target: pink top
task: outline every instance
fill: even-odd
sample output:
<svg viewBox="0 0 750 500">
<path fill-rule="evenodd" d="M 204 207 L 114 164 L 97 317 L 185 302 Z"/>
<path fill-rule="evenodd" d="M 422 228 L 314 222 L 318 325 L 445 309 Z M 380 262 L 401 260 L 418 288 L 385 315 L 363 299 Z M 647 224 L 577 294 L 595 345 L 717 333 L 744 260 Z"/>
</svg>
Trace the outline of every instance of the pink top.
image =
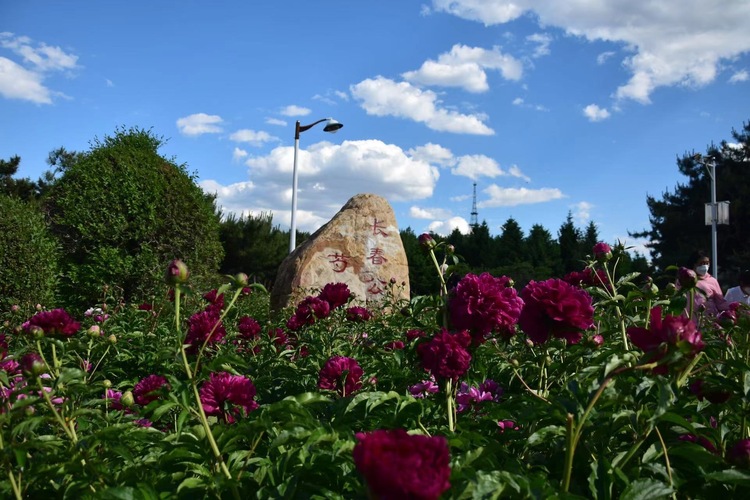
<svg viewBox="0 0 750 500">
<path fill-rule="evenodd" d="M 706 313 L 713 316 L 717 315 L 719 312 L 727 309 L 729 304 L 725 299 L 723 293 L 717 280 L 707 272 L 704 276 L 698 276 L 697 287 L 700 291 L 695 292 L 695 310 L 698 311 L 704 308 Z"/>
</svg>

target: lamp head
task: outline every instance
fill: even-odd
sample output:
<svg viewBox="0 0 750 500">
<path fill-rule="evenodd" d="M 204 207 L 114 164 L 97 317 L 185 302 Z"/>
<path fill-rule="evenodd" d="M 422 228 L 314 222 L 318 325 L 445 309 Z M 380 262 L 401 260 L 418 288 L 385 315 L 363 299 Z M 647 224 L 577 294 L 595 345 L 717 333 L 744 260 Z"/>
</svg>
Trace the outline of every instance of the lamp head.
<svg viewBox="0 0 750 500">
<path fill-rule="evenodd" d="M 324 128 L 324 132 L 327 132 L 334 133 L 343 127 L 343 124 L 342 124 L 334 119 L 333 118 L 329 118 Z"/>
</svg>

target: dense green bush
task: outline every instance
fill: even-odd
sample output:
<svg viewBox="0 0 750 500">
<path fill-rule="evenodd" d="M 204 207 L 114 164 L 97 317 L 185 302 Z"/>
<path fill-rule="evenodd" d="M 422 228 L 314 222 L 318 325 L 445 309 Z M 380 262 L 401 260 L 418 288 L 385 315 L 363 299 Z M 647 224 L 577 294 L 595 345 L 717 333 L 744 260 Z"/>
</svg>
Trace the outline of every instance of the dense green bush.
<svg viewBox="0 0 750 500">
<path fill-rule="evenodd" d="M 219 238 L 219 219 L 215 209 L 213 197 L 207 195 L 197 186 L 185 167 L 159 155 L 158 149 L 164 141 L 150 132 L 135 128 L 127 130 L 118 129 L 113 136 L 93 141 L 92 148 L 68 169 L 52 189 L 47 204 L 54 232 L 59 238 L 64 250 L 62 289 L 75 306 L 82 307 L 95 303 L 105 285 L 129 301 L 148 298 L 156 292 L 160 276 L 167 262 L 177 257 L 189 263 L 195 277 L 210 277 L 217 270 L 223 254 Z"/>
<path fill-rule="evenodd" d="M 20 200 L 4 195 L 0 195 L 0 248 L 0 310 L 14 304 L 25 306 L 38 303 L 49 303 L 53 298 L 58 275 L 58 247 L 49 232 L 42 215 L 36 207 Z"/>
</svg>

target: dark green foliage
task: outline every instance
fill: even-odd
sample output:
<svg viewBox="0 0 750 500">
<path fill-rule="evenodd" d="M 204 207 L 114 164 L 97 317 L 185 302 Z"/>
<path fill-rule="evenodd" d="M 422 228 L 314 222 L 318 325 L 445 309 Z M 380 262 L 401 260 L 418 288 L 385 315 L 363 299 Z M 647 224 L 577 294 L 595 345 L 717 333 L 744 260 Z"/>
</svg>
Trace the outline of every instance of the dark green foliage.
<svg viewBox="0 0 750 500">
<path fill-rule="evenodd" d="M 58 269 L 58 251 L 57 244 L 49 233 L 43 217 L 36 206 L 0 193 L 0 260 L 0 311 L 14 304 L 27 307 L 37 303 L 48 305 L 53 301 Z"/>
<path fill-rule="evenodd" d="M 573 222 L 571 213 L 569 212 L 565 221 L 558 230 L 558 239 L 561 262 L 561 268 L 557 271 L 565 274 L 574 271 L 579 271 L 583 266 L 583 257 L 586 251 L 582 251 L 582 241 L 583 237 L 580 230 L 576 228 Z"/>
<path fill-rule="evenodd" d="M 432 293 L 441 285 L 435 271 L 434 265 L 426 256 L 421 246 L 418 241 L 418 237 L 410 227 L 407 228 L 400 231 L 401 240 L 406 254 L 409 267 L 409 272 L 410 290 L 412 295 L 424 295 Z"/>
<path fill-rule="evenodd" d="M 711 250 L 711 227 L 705 224 L 704 206 L 711 201 L 711 180 L 706 167 L 694 159 L 695 151 L 684 154 L 677 159 L 678 171 L 687 177 L 687 181 L 676 186 L 673 191 L 665 191 L 660 198 L 648 195 L 647 202 L 650 213 L 651 228 L 632 235 L 650 239 L 654 265 L 662 271 L 672 265 L 683 265 L 686 258 L 696 249 Z M 750 122 L 746 122 L 740 131 L 732 130 L 733 144 L 724 141 L 718 146 L 711 144 L 707 149 L 706 156 L 711 156 L 715 162 L 717 201 L 729 201 L 729 224 L 717 226 L 718 263 L 720 272 L 720 282 L 727 276 L 734 277 L 739 270 L 750 267 L 750 171 Z"/>
<path fill-rule="evenodd" d="M 73 159 L 74 163 L 65 165 L 64 174 L 52 187 L 47 205 L 54 232 L 63 246 L 65 258 L 63 263 L 64 277 L 62 284 L 66 297 L 70 297 L 72 304 L 83 307 L 95 303 L 104 285 L 116 288 L 128 301 L 148 298 L 160 289 L 160 277 L 169 261 L 177 257 L 186 262 L 194 277 L 209 277 L 217 270 L 223 254 L 219 238 L 219 218 L 215 212 L 213 197 L 208 196 L 197 186 L 185 167 L 158 155 L 158 149 L 164 142 L 150 132 L 135 128 L 128 130 L 118 129 L 113 136 L 94 140 L 90 151 Z"/>
<path fill-rule="evenodd" d="M 231 214 L 222 220 L 220 228 L 220 238 L 224 249 L 225 255 L 220 269 L 222 274 L 233 275 L 240 272 L 247 273 L 251 281 L 262 283 L 269 288 L 275 279 L 278 267 L 288 253 L 289 233 L 280 230 L 278 226 L 273 226 L 272 215 L 263 213 L 257 216 L 237 217 Z"/>
</svg>

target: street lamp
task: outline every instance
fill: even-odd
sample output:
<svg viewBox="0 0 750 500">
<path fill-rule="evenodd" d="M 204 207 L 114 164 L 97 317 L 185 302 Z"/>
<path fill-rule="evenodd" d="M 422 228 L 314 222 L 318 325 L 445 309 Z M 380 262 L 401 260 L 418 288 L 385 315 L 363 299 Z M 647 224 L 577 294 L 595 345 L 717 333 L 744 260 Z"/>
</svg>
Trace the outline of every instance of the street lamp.
<svg viewBox="0 0 750 500">
<path fill-rule="evenodd" d="M 311 124 L 302 126 L 299 121 L 296 121 L 295 129 L 294 146 L 293 180 L 290 233 L 289 252 L 293 252 L 296 246 L 296 221 L 297 201 L 298 179 L 298 168 L 297 170 L 298 161 L 299 139 L 300 133 L 305 131 L 322 122 L 327 122 L 323 130 L 326 132 L 334 133 L 344 126 L 332 118 L 324 118 Z"/>
<path fill-rule="evenodd" d="M 712 254 L 711 258 L 712 264 L 712 273 L 714 277 L 718 277 L 717 270 L 717 236 L 718 208 L 716 198 L 716 187 L 715 170 L 716 164 L 713 157 L 705 157 L 698 153 L 693 158 L 696 162 L 701 164 L 706 168 L 711 180 L 711 215 L 712 237 Z"/>
</svg>

